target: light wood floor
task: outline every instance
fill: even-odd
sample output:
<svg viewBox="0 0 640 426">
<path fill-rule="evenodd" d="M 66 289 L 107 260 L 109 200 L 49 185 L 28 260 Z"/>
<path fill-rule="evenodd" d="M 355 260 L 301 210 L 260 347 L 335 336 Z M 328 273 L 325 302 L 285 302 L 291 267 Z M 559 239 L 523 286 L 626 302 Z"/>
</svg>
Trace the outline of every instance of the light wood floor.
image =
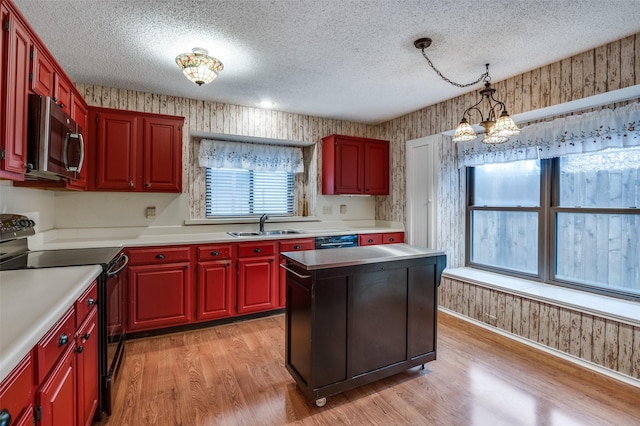
<svg viewBox="0 0 640 426">
<path fill-rule="evenodd" d="M 601 376 L 440 312 L 439 316 L 437 360 L 427 364 L 425 371 L 416 368 L 369 385 L 329 398 L 325 407 L 319 408 L 303 399 L 284 366 L 284 316 L 280 315 L 204 329 L 127 342 L 125 363 L 120 376 L 113 415 L 100 424 L 109 426 L 174 425 L 192 426 L 206 425 L 443 425 L 640 425 L 640 389 Z"/>
</svg>

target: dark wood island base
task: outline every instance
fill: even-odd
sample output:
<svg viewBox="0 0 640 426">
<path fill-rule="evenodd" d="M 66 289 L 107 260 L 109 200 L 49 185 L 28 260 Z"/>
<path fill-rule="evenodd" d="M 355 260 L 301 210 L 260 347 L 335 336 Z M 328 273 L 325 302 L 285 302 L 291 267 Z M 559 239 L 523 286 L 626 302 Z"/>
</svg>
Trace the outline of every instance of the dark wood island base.
<svg viewBox="0 0 640 426">
<path fill-rule="evenodd" d="M 373 246 L 342 249 L 282 253 L 286 257 L 287 281 L 286 310 L 286 367 L 307 399 L 323 407 L 327 397 L 389 376 L 436 359 L 437 289 L 447 260 L 443 252 L 400 244 L 385 247 Z"/>
</svg>

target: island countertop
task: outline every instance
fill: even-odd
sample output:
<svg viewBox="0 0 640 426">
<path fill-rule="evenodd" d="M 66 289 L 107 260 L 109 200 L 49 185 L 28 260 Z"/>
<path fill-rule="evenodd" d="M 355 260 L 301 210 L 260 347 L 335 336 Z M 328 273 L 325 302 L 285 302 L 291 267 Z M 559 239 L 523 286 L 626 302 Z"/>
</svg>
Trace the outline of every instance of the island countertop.
<svg viewBox="0 0 640 426">
<path fill-rule="evenodd" d="M 321 269 L 333 268 L 412 259 L 434 256 L 444 255 L 444 251 L 403 244 L 385 244 L 381 245 L 374 245 L 335 249 L 313 250 L 286 252 L 282 253 L 282 255 L 300 265 L 309 271 Z"/>
</svg>

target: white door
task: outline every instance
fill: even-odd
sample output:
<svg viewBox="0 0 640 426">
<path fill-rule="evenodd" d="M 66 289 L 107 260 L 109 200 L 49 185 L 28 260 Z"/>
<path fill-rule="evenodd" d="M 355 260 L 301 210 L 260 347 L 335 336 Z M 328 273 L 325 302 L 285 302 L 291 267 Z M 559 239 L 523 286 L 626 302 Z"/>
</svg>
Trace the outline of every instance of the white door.
<svg viewBox="0 0 640 426">
<path fill-rule="evenodd" d="M 409 244 L 425 247 L 436 248 L 437 205 L 436 201 L 437 189 L 437 173 L 436 162 L 438 151 L 438 144 L 442 139 L 442 135 L 434 135 L 409 141 L 406 148 L 406 197 L 407 231 L 405 236 Z"/>
</svg>

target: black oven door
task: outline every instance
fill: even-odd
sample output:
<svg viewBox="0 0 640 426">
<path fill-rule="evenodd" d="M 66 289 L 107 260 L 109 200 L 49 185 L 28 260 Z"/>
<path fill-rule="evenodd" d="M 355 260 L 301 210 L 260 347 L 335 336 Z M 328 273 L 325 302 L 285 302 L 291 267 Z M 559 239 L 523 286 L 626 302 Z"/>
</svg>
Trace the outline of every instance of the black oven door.
<svg viewBox="0 0 640 426">
<path fill-rule="evenodd" d="M 102 411 L 108 415 L 112 413 L 112 399 L 115 395 L 116 378 L 124 356 L 124 349 L 125 333 L 124 326 L 125 322 L 124 313 L 125 269 L 128 263 L 128 257 L 122 252 L 105 273 L 105 283 L 104 287 L 105 293 L 103 298 L 106 302 L 103 319 L 104 323 L 103 330 L 107 338 L 102 340 L 107 344 L 103 354 L 105 358 L 101 365 L 101 376 L 103 396 L 102 401 Z"/>
</svg>

